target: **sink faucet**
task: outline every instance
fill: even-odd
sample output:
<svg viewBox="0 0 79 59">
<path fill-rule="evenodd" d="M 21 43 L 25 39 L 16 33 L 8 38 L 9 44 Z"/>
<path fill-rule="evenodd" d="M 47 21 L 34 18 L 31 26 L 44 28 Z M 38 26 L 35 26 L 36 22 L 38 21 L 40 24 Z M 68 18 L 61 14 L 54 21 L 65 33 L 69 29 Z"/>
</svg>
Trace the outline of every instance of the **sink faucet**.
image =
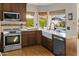
<svg viewBox="0 0 79 59">
<path fill-rule="evenodd" d="M 52 30 L 56 30 L 55 24 L 52 22 L 50 24 L 49 30 L 54 29 Z"/>
</svg>

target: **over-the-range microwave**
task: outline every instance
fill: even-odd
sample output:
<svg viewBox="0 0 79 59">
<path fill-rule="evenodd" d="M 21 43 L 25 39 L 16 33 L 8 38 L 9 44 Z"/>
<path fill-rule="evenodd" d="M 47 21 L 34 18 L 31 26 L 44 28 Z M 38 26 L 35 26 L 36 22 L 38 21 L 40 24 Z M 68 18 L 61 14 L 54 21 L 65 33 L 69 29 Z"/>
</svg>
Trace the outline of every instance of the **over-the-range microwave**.
<svg viewBox="0 0 79 59">
<path fill-rule="evenodd" d="M 20 19 L 20 13 L 12 12 L 3 12 L 3 20 L 6 21 L 19 21 Z"/>
</svg>

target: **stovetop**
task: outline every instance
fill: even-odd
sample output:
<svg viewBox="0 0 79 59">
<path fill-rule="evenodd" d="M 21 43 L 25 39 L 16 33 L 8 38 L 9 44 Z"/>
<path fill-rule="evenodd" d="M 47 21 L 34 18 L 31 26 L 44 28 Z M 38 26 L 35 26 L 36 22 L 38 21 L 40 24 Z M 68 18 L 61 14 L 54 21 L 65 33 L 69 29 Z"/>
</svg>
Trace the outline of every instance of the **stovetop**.
<svg viewBox="0 0 79 59">
<path fill-rule="evenodd" d="M 10 27 L 9 29 L 5 29 L 2 31 L 20 31 L 20 28 L 13 28 L 11 29 Z"/>
<path fill-rule="evenodd" d="M 5 29 L 3 30 L 3 34 L 14 34 L 21 33 L 21 32 L 20 28 L 15 28 L 11 29 Z"/>
</svg>

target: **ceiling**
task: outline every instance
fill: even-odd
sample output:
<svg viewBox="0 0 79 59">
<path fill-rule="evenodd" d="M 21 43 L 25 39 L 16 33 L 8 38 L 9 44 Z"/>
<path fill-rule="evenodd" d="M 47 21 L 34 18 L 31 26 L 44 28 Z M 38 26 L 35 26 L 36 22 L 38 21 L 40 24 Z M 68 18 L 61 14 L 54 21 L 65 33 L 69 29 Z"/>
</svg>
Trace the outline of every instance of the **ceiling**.
<svg viewBox="0 0 79 59">
<path fill-rule="evenodd" d="M 47 6 L 52 5 L 57 3 L 27 3 L 29 4 L 39 6 Z"/>
</svg>

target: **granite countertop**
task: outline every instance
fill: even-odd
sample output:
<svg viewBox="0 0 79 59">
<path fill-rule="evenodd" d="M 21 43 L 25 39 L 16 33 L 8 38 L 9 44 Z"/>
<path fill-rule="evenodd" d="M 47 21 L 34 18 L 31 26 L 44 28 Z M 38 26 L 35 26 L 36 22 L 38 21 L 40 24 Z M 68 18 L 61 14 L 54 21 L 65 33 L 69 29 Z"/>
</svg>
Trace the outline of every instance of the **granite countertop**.
<svg viewBox="0 0 79 59">
<path fill-rule="evenodd" d="M 53 30 L 41 29 L 41 32 L 42 30 L 42 35 L 45 35 L 51 39 L 52 37 L 52 35 L 50 34 L 52 34 L 65 38 L 66 36 L 66 31 L 60 30 L 62 29 Z M 40 29 L 32 28 L 23 28 L 25 29 L 21 29 L 21 31 L 33 31 L 40 30 Z"/>
<path fill-rule="evenodd" d="M 66 38 L 66 31 L 58 30 L 42 30 L 42 35 L 47 35 L 47 37 L 49 37 L 53 34 L 61 37 Z"/>
<path fill-rule="evenodd" d="M 23 31 L 33 31 L 42 30 L 40 29 L 39 29 L 32 27 L 30 28 L 24 28 L 20 30 Z"/>
</svg>

